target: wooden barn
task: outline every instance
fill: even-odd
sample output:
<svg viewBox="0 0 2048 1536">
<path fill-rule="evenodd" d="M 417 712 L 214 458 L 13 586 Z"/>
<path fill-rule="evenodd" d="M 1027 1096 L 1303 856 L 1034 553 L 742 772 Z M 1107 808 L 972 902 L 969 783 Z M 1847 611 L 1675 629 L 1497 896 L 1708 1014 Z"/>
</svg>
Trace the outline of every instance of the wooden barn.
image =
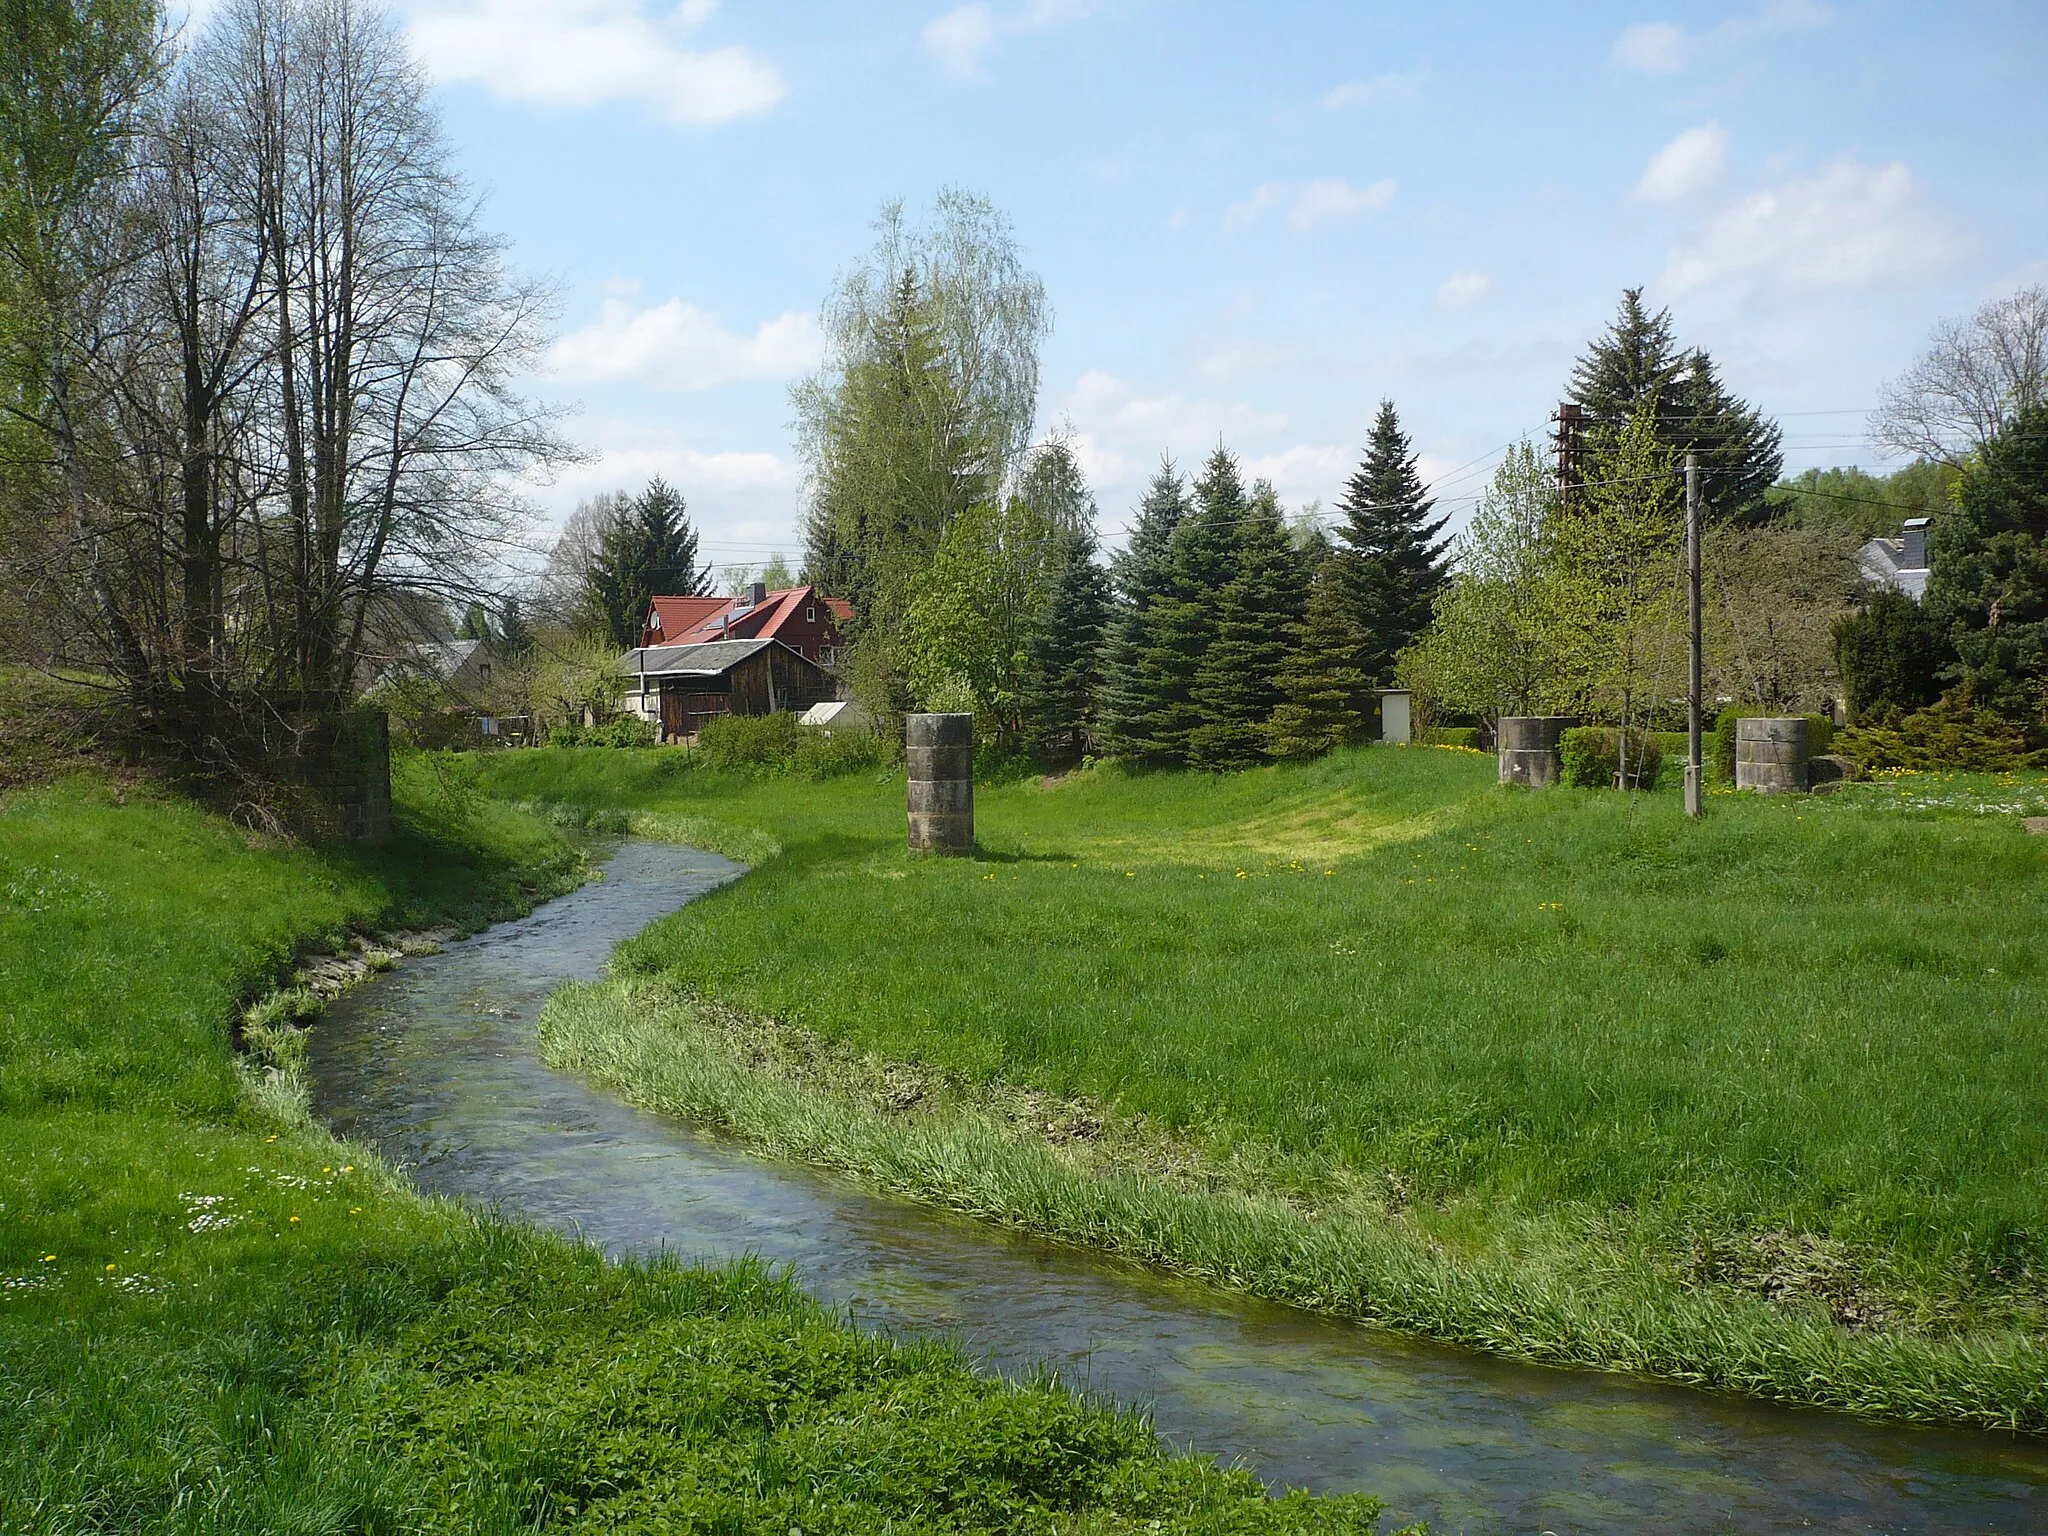
<svg viewBox="0 0 2048 1536">
<path fill-rule="evenodd" d="M 693 738 L 706 720 L 722 715 L 764 715 L 780 710 L 799 712 L 837 695 L 836 681 L 818 664 L 777 639 L 753 639 L 636 648 L 626 654 L 621 666 L 632 680 L 627 706 L 658 725 L 662 741 L 679 742 Z"/>
</svg>

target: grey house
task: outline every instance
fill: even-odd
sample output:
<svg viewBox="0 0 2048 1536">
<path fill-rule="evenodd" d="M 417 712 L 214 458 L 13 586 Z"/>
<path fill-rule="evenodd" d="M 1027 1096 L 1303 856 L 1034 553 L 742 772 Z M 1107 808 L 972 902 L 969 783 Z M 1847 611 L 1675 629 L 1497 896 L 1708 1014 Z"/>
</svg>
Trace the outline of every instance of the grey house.
<svg viewBox="0 0 2048 1536">
<path fill-rule="evenodd" d="M 1927 532 L 1931 520 L 1925 516 L 1904 520 L 1899 538 L 1876 537 L 1866 541 L 1855 558 L 1863 580 L 1872 587 L 1896 589 L 1918 601 L 1924 596 L 1929 575 Z"/>
</svg>

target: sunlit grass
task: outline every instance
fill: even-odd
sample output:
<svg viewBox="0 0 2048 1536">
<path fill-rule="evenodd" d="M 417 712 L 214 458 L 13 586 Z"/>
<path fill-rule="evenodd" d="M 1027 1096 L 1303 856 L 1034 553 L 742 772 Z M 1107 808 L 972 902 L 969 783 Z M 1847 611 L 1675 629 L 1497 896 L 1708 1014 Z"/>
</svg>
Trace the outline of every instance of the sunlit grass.
<svg viewBox="0 0 2048 1536">
<path fill-rule="evenodd" d="M 413 760 L 398 765 L 404 836 L 389 850 L 276 847 L 173 800 L 74 783 L 15 796 L 0 805 L 0 1531 L 21 1532 L 522 1533 L 549 1529 L 752 1530 L 1020 1529 L 1031 1520 L 1093 1530 L 1364 1531 L 1374 1522 L 1371 1500 L 1267 1500 L 1252 1479 L 1163 1453 L 1142 1420 L 1044 1381 L 1011 1385 L 973 1373 L 951 1347 L 863 1336 L 754 1264 L 713 1271 L 628 1262 L 423 1199 L 373 1158 L 321 1135 L 258 1062 L 238 1061 L 231 1034 L 239 1010 L 302 954 L 366 926 L 475 925 L 579 879 L 577 851 L 548 823 L 476 797 L 469 763 Z M 284 1061 L 305 999 L 282 993 L 246 1014 L 246 1035 Z"/>
<path fill-rule="evenodd" d="M 1449 1253 L 1627 1275 L 1627 1287 L 1767 1302 L 1795 1321 L 1909 1335 L 1962 1351 L 2009 1331 L 2037 1340 L 2048 1309 L 2048 954 L 2048 840 L 2026 836 L 2016 815 L 1874 789 L 1815 798 L 1716 797 L 1704 823 L 1686 823 L 1675 795 L 1501 791 L 1485 757 L 1382 747 L 1233 777 L 1096 773 L 983 788 L 976 800 L 981 857 L 955 861 L 905 855 L 900 781 L 790 785 L 676 773 L 658 784 L 608 788 L 614 802 L 759 829 L 783 852 L 624 947 L 619 971 L 677 986 L 860 1050 L 974 1081 L 1014 1083 L 1131 1112 L 1224 1158 L 1249 1147 L 1289 1168 L 1290 1199 L 1386 1220 Z M 503 768 L 529 796 L 570 798 L 592 765 L 531 754 Z"/>
</svg>

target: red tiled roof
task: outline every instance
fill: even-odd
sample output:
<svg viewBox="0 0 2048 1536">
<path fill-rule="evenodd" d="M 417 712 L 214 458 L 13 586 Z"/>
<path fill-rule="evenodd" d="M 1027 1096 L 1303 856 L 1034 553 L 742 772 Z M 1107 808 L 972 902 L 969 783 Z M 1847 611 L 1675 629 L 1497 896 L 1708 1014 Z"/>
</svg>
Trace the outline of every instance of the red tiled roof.
<svg viewBox="0 0 2048 1536">
<path fill-rule="evenodd" d="M 643 625 L 644 634 L 658 643 L 677 644 L 685 633 L 695 628 L 706 618 L 731 605 L 731 599 L 712 596 L 655 596 L 650 601 L 652 616 L 659 623 L 649 622 Z"/>
<path fill-rule="evenodd" d="M 812 586 L 770 591 L 758 606 L 743 607 L 738 598 L 653 597 L 652 608 L 662 621 L 658 636 L 650 625 L 644 635 L 644 643 L 691 644 L 731 639 L 776 638 L 797 619 L 803 608 L 823 603 L 831 624 L 851 618 L 852 608 L 841 599 L 821 598 Z"/>
</svg>

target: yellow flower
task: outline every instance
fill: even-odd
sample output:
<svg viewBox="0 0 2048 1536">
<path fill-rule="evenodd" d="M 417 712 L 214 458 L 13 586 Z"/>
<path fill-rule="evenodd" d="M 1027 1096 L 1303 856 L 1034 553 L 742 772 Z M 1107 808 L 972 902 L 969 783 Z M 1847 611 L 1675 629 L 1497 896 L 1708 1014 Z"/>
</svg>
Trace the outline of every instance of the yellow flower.
<svg viewBox="0 0 2048 1536">
<path fill-rule="evenodd" d="M 56 1261 L 57 1257 L 54 1253 L 48 1253 L 43 1256 L 42 1262 L 48 1263 Z"/>
<path fill-rule="evenodd" d="M 105 1265 L 105 1272 L 110 1274 L 115 1272 L 117 1267 L 115 1263 L 110 1262 Z"/>
<path fill-rule="evenodd" d="M 289 1216 L 289 1223 L 292 1225 L 296 1225 L 300 1223 L 300 1218 L 296 1215 Z"/>
</svg>

